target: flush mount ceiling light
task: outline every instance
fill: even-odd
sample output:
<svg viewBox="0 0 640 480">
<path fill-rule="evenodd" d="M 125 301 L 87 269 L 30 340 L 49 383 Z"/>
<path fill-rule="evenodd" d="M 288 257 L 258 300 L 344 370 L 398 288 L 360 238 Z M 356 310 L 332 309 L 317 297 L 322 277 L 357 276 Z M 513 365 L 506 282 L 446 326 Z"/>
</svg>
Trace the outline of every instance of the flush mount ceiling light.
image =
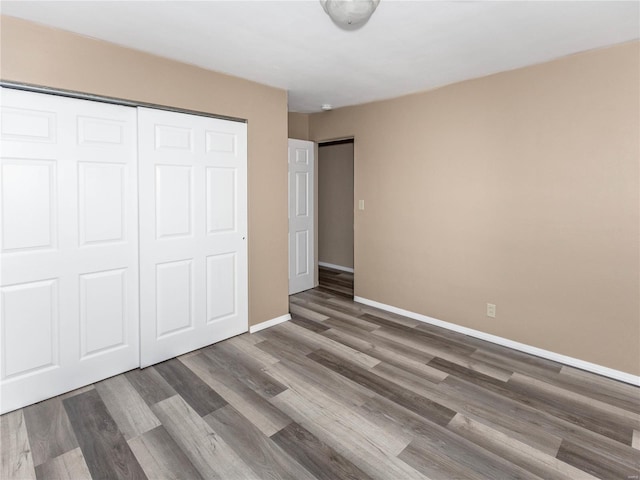
<svg viewBox="0 0 640 480">
<path fill-rule="evenodd" d="M 353 29 L 358 28 L 367 22 L 377 7 L 380 0 L 320 0 L 322 7 L 335 23 L 342 28 L 349 29 Z"/>
</svg>

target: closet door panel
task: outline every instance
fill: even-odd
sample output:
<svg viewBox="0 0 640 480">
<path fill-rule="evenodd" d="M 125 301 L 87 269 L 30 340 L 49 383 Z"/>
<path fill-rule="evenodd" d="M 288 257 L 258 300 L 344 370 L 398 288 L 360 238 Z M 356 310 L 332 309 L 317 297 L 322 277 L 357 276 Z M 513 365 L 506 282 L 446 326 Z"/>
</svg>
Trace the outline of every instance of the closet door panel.
<svg viewBox="0 0 640 480">
<path fill-rule="evenodd" d="M 247 289 L 246 204 L 246 124 L 184 114 L 140 108 L 138 114 L 139 127 L 140 197 L 141 333 L 141 365 L 146 366 L 247 331 L 248 327 Z"/>
<path fill-rule="evenodd" d="M 2 88 L 0 134 L 2 142 L 0 173 L 1 229 L 0 307 L 0 412 L 6 412 L 79 387 L 135 367 L 139 365 L 137 225 L 136 110 L 132 108 Z"/>
</svg>

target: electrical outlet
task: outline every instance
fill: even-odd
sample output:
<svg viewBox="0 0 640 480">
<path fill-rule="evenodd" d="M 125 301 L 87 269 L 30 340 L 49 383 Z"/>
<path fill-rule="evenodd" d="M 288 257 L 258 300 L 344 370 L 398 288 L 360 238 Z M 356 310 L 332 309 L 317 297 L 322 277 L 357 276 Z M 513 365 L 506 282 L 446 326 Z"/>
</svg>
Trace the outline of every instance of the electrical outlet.
<svg viewBox="0 0 640 480">
<path fill-rule="evenodd" d="M 496 306 L 495 304 L 487 303 L 486 313 L 487 317 L 495 318 L 496 316 Z"/>
<path fill-rule="evenodd" d="M 358 207 L 359 210 L 363 210 L 365 209 L 364 200 L 359 200 Z"/>
</svg>

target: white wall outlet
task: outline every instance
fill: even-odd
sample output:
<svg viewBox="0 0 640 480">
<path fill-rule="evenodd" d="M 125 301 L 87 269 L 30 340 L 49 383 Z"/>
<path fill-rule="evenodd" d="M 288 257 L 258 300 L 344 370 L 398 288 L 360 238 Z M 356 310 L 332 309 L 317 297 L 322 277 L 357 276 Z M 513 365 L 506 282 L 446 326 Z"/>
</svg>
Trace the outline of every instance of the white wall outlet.
<svg viewBox="0 0 640 480">
<path fill-rule="evenodd" d="M 360 210 L 364 210 L 365 208 L 364 204 L 364 200 L 359 200 L 358 205 L 358 209 Z"/>
<path fill-rule="evenodd" d="M 487 317 L 495 318 L 496 316 L 496 306 L 495 304 L 487 303 L 486 312 Z"/>
</svg>

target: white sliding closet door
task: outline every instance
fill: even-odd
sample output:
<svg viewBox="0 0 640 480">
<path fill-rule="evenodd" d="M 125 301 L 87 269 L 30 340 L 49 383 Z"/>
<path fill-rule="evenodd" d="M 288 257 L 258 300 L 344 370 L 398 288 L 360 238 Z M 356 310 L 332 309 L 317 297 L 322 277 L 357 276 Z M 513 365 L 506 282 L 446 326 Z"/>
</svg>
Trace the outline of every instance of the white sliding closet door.
<svg viewBox="0 0 640 480">
<path fill-rule="evenodd" d="M 186 114 L 139 108 L 140 240 L 141 306 L 141 367 L 147 366 L 244 332 L 248 331 L 247 258 L 246 124 Z"/>
<path fill-rule="evenodd" d="M 0 351 L 0 414 L 137 367 L 139 363 L 138 307 L 138 241 L 136 149 L 136 109 L 132 108 L 1 88 L 1 206 Z"/>
</svg>

